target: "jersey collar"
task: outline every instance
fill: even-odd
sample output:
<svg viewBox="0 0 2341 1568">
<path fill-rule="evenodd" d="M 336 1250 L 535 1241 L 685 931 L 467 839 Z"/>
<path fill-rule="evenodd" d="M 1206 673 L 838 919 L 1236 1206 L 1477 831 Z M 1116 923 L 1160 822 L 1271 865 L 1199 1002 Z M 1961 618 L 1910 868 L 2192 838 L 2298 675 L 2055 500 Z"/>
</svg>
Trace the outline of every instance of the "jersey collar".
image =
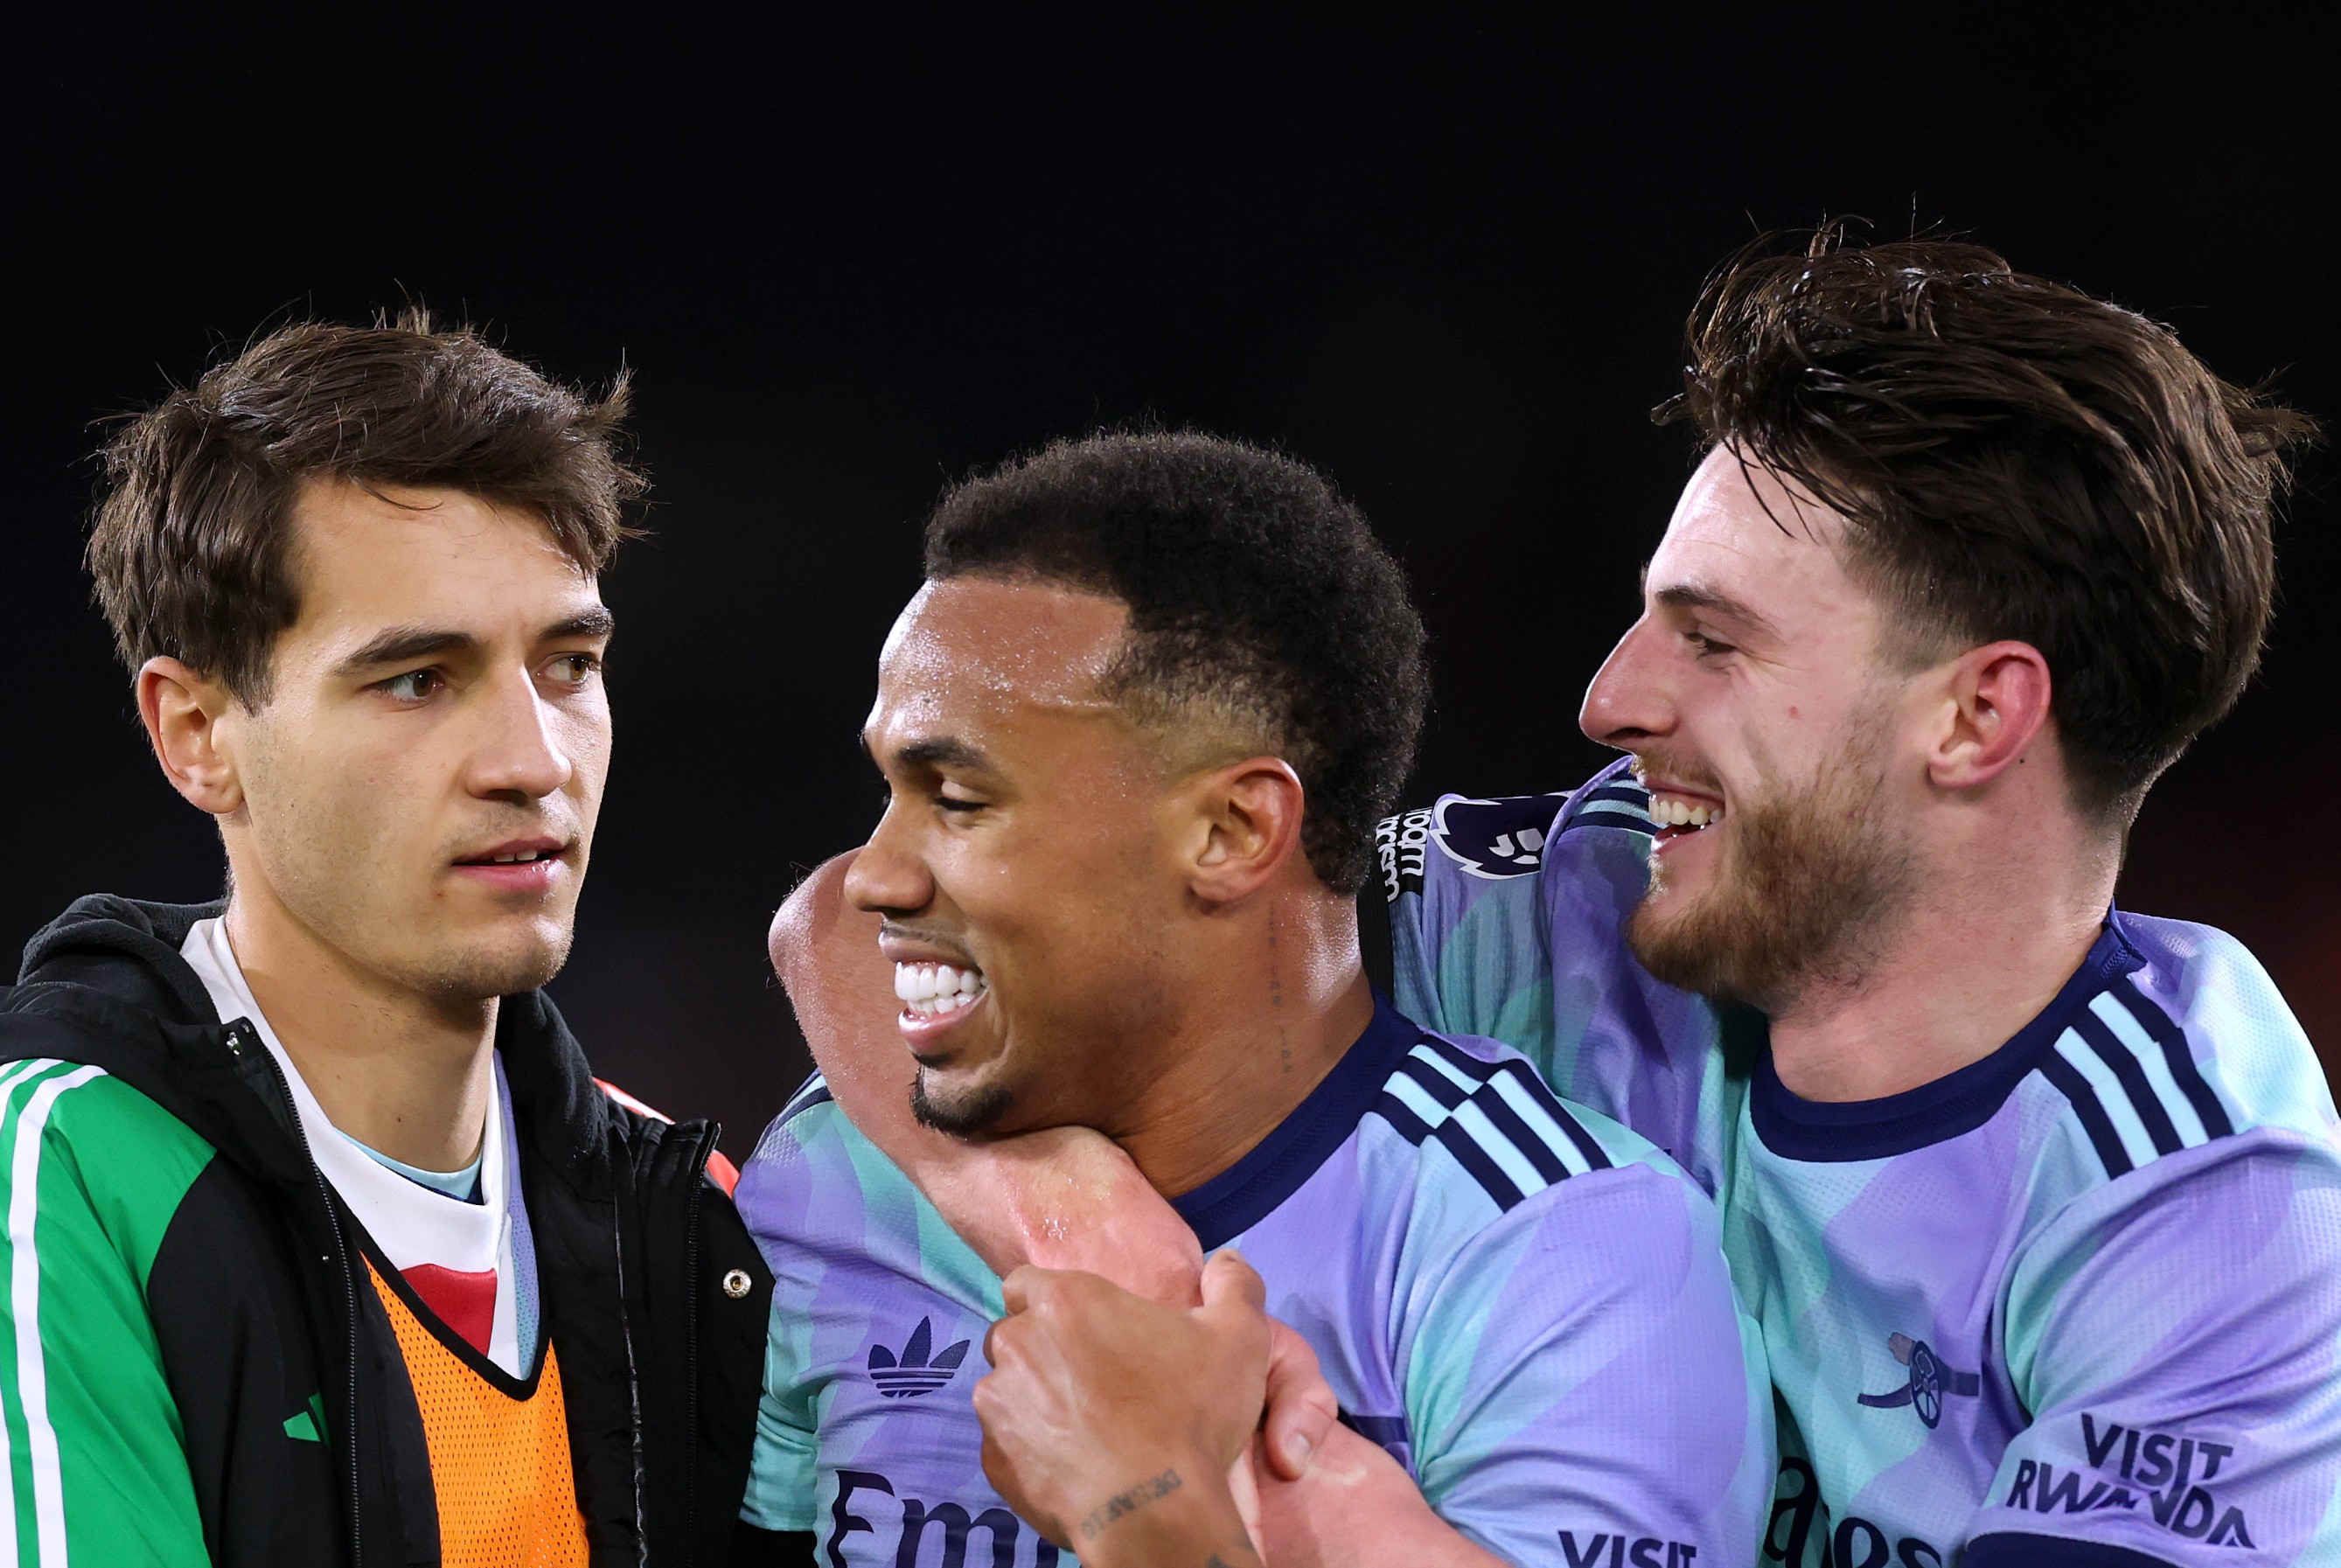
<svg viewBox="0 0 2341 1568">
<path fill-rule="evenodd" d="M 1207 1253 L 1240 1235 L 1274 1211 L 1315 1174 L 1356 1128 L 1400 1061 L 1421 1037 L 1421 1032 L 1377 989 L 1373 1019 L 1326 1076 L 1290 1115 L 1232 1166 L 1171 1202 Z"/>
<path fill-rule="evenodd" d="M 1898 1094 L 1868 1101 L 1836 1103 L 1808 1101 L 1785 1087 L 1777 1075 L 1768 1046 L 1758 1054 L 1750 1084 L 1749 1109 L 1756 1133 L 1766 1149 L 1788 1158 L 1810 1162 L 1852 1162 L 1896 1156 L 1971 1132 L 1990 1119 L 2083 1009 L 2113 981 L 2141 967 L 2146 960 L 2126 936 L 2122 914 L 2111 910 L 2105 927 L 2082 964 L 2045 1009 L 1994 1053 L 1941 1078 Z"/>
</svg>

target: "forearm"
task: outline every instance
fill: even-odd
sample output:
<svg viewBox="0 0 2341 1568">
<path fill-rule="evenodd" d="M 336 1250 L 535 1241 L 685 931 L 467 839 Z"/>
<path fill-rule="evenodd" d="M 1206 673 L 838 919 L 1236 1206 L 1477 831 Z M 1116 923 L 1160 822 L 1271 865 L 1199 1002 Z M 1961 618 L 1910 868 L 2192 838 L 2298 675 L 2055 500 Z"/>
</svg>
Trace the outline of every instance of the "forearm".
<svg viewBox="0 0 2341 1568">
<path fill-rule="evenodd" d="M 833 1098 L 859 1131 L 923 1186 L 959 1169 L 971 1147 L 920 1124 L 910 1109 L 915 1067 L 895 1026 L 892 968 L 878 948 L 879 918 L 850 906 L 843 897 L 843 882 L 858 851 L 824 862 L 792 892 L 775 918 L 770 935 L 771 956 L 814 1060 Z"/>
<path fill-rule="evenodd" d="M 1071 1526 L 1070 1546 L 1090 1568 L 1260 1568 L 1261 1559 L 1252 1547 L 1240 1510 L 1223 1479 L 1187 1475 L 1175 1467 L 1136 1480 L 1128 1489 L 1099 1501 L 1097 1507 Z"/>
<path fill-rule="evenodd" d="M 826 863 L 802 884 L 777 914 L 770 938 L 772 960 L 832 1096 L 857 1129 L 899 1165 L 986 1263 L 1003 1277 L 1025 1263 L 1097 1273 L 1151 1300 L 1191 1304 L 1202 1260 L 1191 1233 L 1114 1144 L 1089 1129 L 1063 1128 L 995 1143 L 975 1144 L 946 1136 L 918 1124 L 910 1108 L 915 1066 L 896 1027 L 892 970 L 877 947 L 878 917 L 853 909 L 842 896 L 852 854 Z"/>
</svg>

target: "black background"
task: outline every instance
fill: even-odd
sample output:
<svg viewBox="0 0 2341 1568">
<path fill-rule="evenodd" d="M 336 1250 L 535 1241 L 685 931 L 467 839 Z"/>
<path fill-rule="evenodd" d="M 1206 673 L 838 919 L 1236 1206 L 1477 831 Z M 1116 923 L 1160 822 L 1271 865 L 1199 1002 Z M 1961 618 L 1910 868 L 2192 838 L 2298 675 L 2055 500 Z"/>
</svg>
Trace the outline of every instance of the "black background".
<svg viewBox="0 0 2341 1568">
<path fill-rule="evenodd" d="M 1688 437 L 1645 416 L 1675 385 L 1680 318 L 1708 267 L 1755 230 L 1857 213 L 1890 235 L 1939 225 L 2170 323 L 2223 375 L 2278 385 L 2330 424 L 2336 415 L 2335 29 L 2304 7 L 2147 28 L 2138 11 L 1748 7 L 1731 19 L 1670 6 L 1624 30 L 1450 10 L 1434 23 L 1189 5 L 1053 15 L 604 18 L 577 8 L 491 15 L 442 9 L 55 15 L 10 49 L 6 209 L 15 275 L 6 360 L 0 658 L 11 673 L 0 932 L 13 942 L 85 890 L 194 899 L 217 890 L 215 839 L 156 776 L 78 566 L 99 417 L 148 402 L 288 312 L 356 318 L 411 296 L 490 325 L 513 350 L 572 380 L 633 367 L 655 538 L 628 548 L 603 585 L 623 624 L 613 673 L 621 744 L 573 964 L 555 989 L 604 1073 L 672 1111 L 721 1115 L 738 1154 L 803 1069 L 760 938 L 796 869 L 859 841 L 879 797 L 854 743 L 880 636 L 917 579 L 917 521 L 946 478 L 1094 422 L 1147 414 L 1274 441 L 1330 470 L 1410 562 L 1435 634 L 1439 703 L 1416 792 L 1516 793 L 1572 784 L 1600 760 L 1573 724 L 1584 681 L 1633 611 L 1635 576 L 1687 472 Z M 2167 779 L 2139 824 L 2124 902 L 2234 928 L 2261 952 L 2324 1044 L 2341 1044 L 2341 908 L 2328 894 L 2325 788 L 2341 769 L 2332 458 L 2316 455 L 2281 535 L 2286 596 L 2266 670 L 2238 713 Z"/>
</svg>

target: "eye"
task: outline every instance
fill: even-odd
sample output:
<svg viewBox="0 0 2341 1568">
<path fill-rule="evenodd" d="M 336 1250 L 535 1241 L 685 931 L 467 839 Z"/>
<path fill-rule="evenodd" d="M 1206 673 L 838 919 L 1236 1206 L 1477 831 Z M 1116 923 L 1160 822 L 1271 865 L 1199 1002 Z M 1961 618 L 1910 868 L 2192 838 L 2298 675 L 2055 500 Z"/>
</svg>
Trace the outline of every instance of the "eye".
<svg viewBox="0 0 2341 1568">
<path fill-rule="evenodd" d="M 1730 653 L 1736 651 L 1733 646 L 1700 631 L 1691 630 L 1684 634 L 1686 641 L 1691 644 L 1696 654 L 1700 657 Z"/>
<path fill-rule="evenodd" d="M 571 685 L 582 687 L 591 683 L 603 667 L 602 659 L 596 654 L 581 652 L 559 655 L 549 662 L 546 667 L 553 678 Z"/>
<path fill-rule="evenodd" d="M 934 798 L 939 808 L 946 812 L 955 814 L 968 814 L 982 809 L 987 803 L 981 801 L 938 792 Z"/>
<path fill-rule="evenodd" d="M 433 666 L 404 673 L 377 684 L 375 688 L 401 701 L 417 703 L 425 700 L 446 684 L 443 674 Z"/>
</svg>

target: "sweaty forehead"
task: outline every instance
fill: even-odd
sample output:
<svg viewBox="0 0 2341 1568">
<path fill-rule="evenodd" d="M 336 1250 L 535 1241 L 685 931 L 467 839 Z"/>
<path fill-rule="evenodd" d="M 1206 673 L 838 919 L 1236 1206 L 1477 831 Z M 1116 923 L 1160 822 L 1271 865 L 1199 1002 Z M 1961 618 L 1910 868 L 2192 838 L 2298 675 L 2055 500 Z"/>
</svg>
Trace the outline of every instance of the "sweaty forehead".
<svg viewBox="0 0 2341 1568">
<path fill-rule="evenodd" d="M 1099 712 L 1111 707 L 1101 694 L 1101 681 L 1121 647 L 1128 622 L 1127 608 L 1114 598 L 1030 580 L 960 577 L 924 584 L 899 617 L 881 654 L 878 700 L 871 716 L 872 729 L 998 720 L 1021 711 Z"/>
<path fill-rule="evenodd" d="M 1710 453 L 1686 486 L 1649 568 L 1647 587 L 1653 595 L 1686 589 L 1738 600 L 1775 621 L 1791 622 L 1811 614 L 1840 614 L 1868 598 L 1843 566 L 1840 549 L 1846 524 L 1842 516 L 1774 474 L 1720 447 Z"/>
</svg>

